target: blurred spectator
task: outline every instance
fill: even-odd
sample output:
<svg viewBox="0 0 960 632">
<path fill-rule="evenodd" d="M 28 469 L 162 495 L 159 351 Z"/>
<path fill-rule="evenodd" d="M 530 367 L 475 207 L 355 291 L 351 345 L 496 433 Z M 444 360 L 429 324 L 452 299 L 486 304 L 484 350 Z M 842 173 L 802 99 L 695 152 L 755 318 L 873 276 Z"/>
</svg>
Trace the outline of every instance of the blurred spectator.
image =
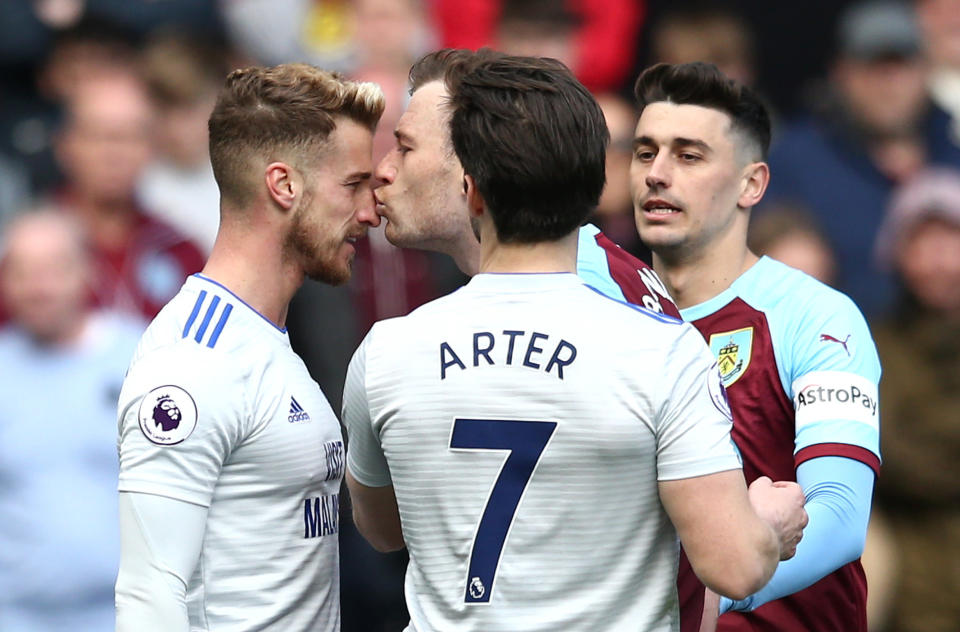
<svg viewBox="0 0 960 632">
<path fill-rule="evenodd" d="M 94 296 L 97 304 L 151 319 L 179 289 L 186 276 L 200 270 L 205 260 L 198 248 L 165 223 L 149 217 L 136 203 L 135 190 L 138 180 L 151 156 L 150 131 L 154 121 L 154 113 L 143 85 L 136 76 L 121 71 L 81 80 L 67 106 L 66 119 L 56 145 L 56 152 L 67 182 L 52 198 L 53 205 L 78 218 L 89 236 L 95 257 Z"/>
<path fill-rule="evenodd" d="M 910 6 L 896 2 L 872 1 L 852 6 L 840 19 L 839 52 L 830 77 L 830 87 L 823 92 L 812 116 L 786 127 L 775 141 L 769 160 L 773 174 L 766 199 L 771 202 L 788 200 L 809 207 L 824 229 L 838 257 L 838 288 L 849 294 L 867 315 L 879 315 L 890 309 L 894 296 L 894 280 L 873 264 L 872 247 L 891 189 L 925 164 L 938 163 L 960 165 L 960 149 L 948 137 L 949 116 L 930 102 L 926 92 L 926 75 L 919 32 Z"/>
<path fill-rule="evenodd" d="M 727 76 L 745 85 L 753 86 L 756 78 L 753 35 L 747 22 L 731 8 L 711 2 L 697 2 L 672 6 L 665 14 L 658 18 L 651 31 L 651 52 L 654 63 L 659 62 L 674 64 L 704 61 L 713 63 Z"/>
<path fill-rule="evenodd" d="M 168 223 L 209 253 L 215 239 L 219 222 L 219 192 L 209 159 L 207 123 L 219 90 L 229 72 L 227 54 L 222 48 L 197 37 L 179 33 L 165 32 L 150 38 L 142 55 L 142 70 L 158 116 L 154 126 L 157 155 L 145 169 L 138 186 L 139 199 L 146 210 L 159 219 Z"/>
<path fill-rule="evenodd" d="M 788 204 L 770 208 L 762 215 L 751 218 L 748 236 L 748 243 L 750 250 L 759 255 L 765 255 L 804 272 L 828 285 L 834 285 L 836 262 L 834 252 L 814 217 L 808 211 Z"/>
<path fill-rule="evenodd" d="M 877 505 L 888 519 L 899 556 L 889 629 L 896 632 L 955 632 L 960 629 L 960 475 L 960 321 L 960 170 L 925 170 L 896 192 L 879 235 L 876 252 L 884 265 L 891 266 L 902 279 L 904 292 L 895 314 L 872 327 L 884 368 L 880 394 L 883 410 L 883 437 L 884 473 L 878 480 Z"/>
<path fill-rule="evenodd" d="M 393 132 L 409 98 L 407 91 L 408 71 L 413 62 L 433 46 L 435 39 L 429 27 L 422 0 L 353 0 L 350 10 L 350 21 L 355 49 L 354 65 L 349 74 L 354 79 L 374 82 L 380 85 L 386 97 L 386 108 L 375 133 L 373 151 L 374 156 L 377 160 L 395 144 Z"/>
<path fill-rule="evenodd" d="M 14 158 L 29 174 L 31 191 L 36 194 L 45 192 L 60 182 L 61 175 L 55 159 L 53 147 L 56 129 L 60 124 L 63 104 L 82 81 L 102 73 L 131 68 L 135 53 L 134 36 L 128 31 L 101 20 L 85 18 L 68 27 L 48 33 L 43 49 L 26 69 L 30 71 L 25 77 L 18 77 L 17 73 L 0 74 L 2 100 L 0 108 L 0 149 Z"/>
<path fill-rule="evenodd" d="M 26 30 L 30 41 L 41 39 L 34 31 L 38 28 L 52 31 L 71 28 L 86 18 L 107 20 L 142 35 L 158 27 L 171 26 L 216 36 L 222 30 L 215 0 L 6 0 L 3 4 L 2 16 L 11 22 L 0 31 L 3 35 L 16 37 Z"/>
<path fill-rule="evenodd" d="M 928 85 L 933 100 L 953 117 L 953 137 L 960 140 L 960 0 L 917 0 L 916 7 L 931 69 Z"/>
<path fill-rule="evenodd" d="M 559 15 L 568 10 L 575 18 L 572 36 L 572 64 L 568 64 L 583 83 L 594 93 L 615 91 L 632 78 L 628 76 L 633 66 L 640 29 L 646 7 L 645 0 L 435 0 L 431 4 L 440 36 L 440 45 L 446 47 L 477 49 L 486 45 L 506 50 L 507 43 L 497 41 L 497 31 L 503 17 L 516 17 L 519 23 L 524 15 L 528 24 L 533 16 Z M 548 52 L 546 48 L 541 48 L 541 55 Z"/>
<path fill-rule="evenodd" d="M 50 149 L 64 89 L 73 86 L 77 76 L 90 76 L 83 71 L 108 63 L 130 63 L 135 57 L 121 48 L 130 48 L 151 31 L 161 26 L 175 27 L 179 30 L 203 34 L 208 38 L 223 38 L 223 29 L 214 0 L 27 0 L 6 0 L 0 3 L 0 118 L 0 151 L 14 156 L 29 170 L 34 192 L 41 192 L 57 182 L 57 175 Z"/>
<path fill-rule="evenodd" d="M 649 263 L 651 259 L 651 253 L 640 240 L 634 219 L 633 203 L 629 183 L 629 173 L 633 152 L 633 138 L 638 116 L 632 103 L 613 93 L 598 95 L 597 100 L 603 112 L 610 134 L 610 141 L 606 155 L 606 182 L 600 201 L 590 221 L 597 225 L 605 235 L 625 250 Z"/>
<path fill-rule="evenodd" d="M 87 303 L 90 262 L 78 226 L 63 214 L 47 211 L 16 217 L 5 231 L 0 260 L 0 294 L 12 314 L 12 321 L 0 331 L 0 364 L 5 367 L 0 392 L 4 404 L 0 411 L 0 628 L 5 632 L 101 631 L 114 629 L 113 591 L 119 556 L 117 506 L 116 402 L 124 373 L 142 330 L 142 323 L 90 311 Z"/>
<path fill-rule="evenodd" d="M 575 43 L 575 33 L 580 26 L 581 18 L 564 0 L 528 0 L 521 2 L 503 1 L 494 37 L 498 49 L 511 54 L 529 56 L 555 58 L 571 68 L 575 68 L 577 63 Z"/>
</svg>

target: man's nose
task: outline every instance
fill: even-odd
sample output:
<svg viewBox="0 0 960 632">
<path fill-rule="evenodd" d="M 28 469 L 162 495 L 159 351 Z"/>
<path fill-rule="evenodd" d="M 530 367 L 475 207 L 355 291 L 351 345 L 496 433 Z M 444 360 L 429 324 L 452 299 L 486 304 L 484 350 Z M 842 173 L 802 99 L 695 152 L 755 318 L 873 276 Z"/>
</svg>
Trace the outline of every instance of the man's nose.
<svg viewBox="0 0 960 632">
<path fill-rule="evenodd" d="M 366 188 L 362 195 L 362 199 L 357 206 L 356 216 L 358 221 L 371 227 L 378 227 L 381 221 L 380 217 L 376 212 L 376 202 L 372 188 Z"/>
<path fill-rule="evenodd" d="M 669 168 L 665 156 L 661 154 L 654 158 L 645 177 L 645 183 L 650 188 L 661 188 L 669 186 L 670 180 Z"/>
<path fill-rule="evenodd" d="M 386 154 L 377 166 L 374 172 L 373 188 L 377 188 L 394 183 L 396 175 L 396 168 L 392 160 L 393 151 Z"/>
</svg>

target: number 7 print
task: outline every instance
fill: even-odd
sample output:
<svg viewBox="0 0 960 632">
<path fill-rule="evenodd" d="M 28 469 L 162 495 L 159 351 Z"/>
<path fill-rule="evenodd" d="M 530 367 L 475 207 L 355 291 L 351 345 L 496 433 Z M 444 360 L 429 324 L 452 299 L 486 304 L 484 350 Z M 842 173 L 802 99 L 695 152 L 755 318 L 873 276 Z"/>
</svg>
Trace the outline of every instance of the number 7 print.
<svg viewBox="0 0 960 632">
<path fill-rule="evenodd" d="M 477 529 L 471 552 L 466 580 L 465 603 L 470 604 L 490 602 L 495 577 L 504 545 L 521 499 L 545 448 L 557 426 L 557 422 L 472 419 L 454 419 L 450 442 L 450 450 L 505 450 L 509 452 L 489 496 Z"/>
</svg>

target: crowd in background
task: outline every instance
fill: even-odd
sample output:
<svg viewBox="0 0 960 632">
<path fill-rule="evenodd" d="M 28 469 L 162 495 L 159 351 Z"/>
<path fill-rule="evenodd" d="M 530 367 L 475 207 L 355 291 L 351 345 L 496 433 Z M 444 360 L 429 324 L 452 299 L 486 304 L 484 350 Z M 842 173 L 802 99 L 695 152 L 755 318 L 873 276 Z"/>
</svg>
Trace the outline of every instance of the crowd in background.
<svg viewBox="0 0 960 632">
<path fill-rule="evenodd" d="M 207 154 L 206 121 L 226 72 L 246 65 L 304 61 L 382 85 L 388 103 L 373 145 L 375 162 L 393 144 L 393 128 L 407 101 L 407 70 L 420 55 L 435 48 L 492 46 L 509 52 L 556 57 L 569 65 L 598 98 L 610 127 L 606 189 L 593 219 L 616 243 L 650 261 L 634 227 L 628 175 L 636 117 L 630 91 L 638 70 L 654 62 L 709 61 L 766 96 L 777 114 L 769 189 L 751 224 L 751 247 L 807 272 L 853 297 L 872 325 L 883 366 L 881 400 L 883 465 L 865 562 L 871 583 L 871 630 L 892 632 L 960 630 L 960 315 L 960 0 L 775 3 L 755 1 L 575 0 L 9 0 L 0 4 L 0 366 L 0 615 L 0 630 L 110 630 L 117 550 L 115 416 L 116 393 L 140 330 L 203 262 L 217 233 L 218 193 Z M 294 346 L 337 411 L 348 360 L 373 322 L 408 312 L 466 281 L 447 257 L 394 248 L 380 228 L 359 243 L 352 281 L 340 289 L 308 282 L 293 301 L 287 325 Z M 343 631 L 401 630 L 407 621 L 402 594 L 404 556 L 375 554 L 344 519 L 341 530 Z"/>
</svg>

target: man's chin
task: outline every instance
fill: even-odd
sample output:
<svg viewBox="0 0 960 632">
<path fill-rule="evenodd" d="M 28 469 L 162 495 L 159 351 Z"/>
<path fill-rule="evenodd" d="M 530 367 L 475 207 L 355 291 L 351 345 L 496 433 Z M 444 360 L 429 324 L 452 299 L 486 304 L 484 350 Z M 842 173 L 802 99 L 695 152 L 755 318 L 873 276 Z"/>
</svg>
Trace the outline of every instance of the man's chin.
<svg viewBox="0 0 960 632">
<path fill-rule="evenodd" d="M 319 264 L 313 268 L 306 271 L 306 276 L 312 280 L 333 286 L 339 286 L 344 284 L 350 280 L 352 271 L 351 268 L 351 261 L 341 265 L 335 265 L 328 263 Z"/>
<path fill-rule="evenodd" d="M 404 233 L 398 224 L 388 219 L 384 229 L 384 235 L 389 243 L 399 248 L 415 248 L 414 240 Z"/>
</svg>

